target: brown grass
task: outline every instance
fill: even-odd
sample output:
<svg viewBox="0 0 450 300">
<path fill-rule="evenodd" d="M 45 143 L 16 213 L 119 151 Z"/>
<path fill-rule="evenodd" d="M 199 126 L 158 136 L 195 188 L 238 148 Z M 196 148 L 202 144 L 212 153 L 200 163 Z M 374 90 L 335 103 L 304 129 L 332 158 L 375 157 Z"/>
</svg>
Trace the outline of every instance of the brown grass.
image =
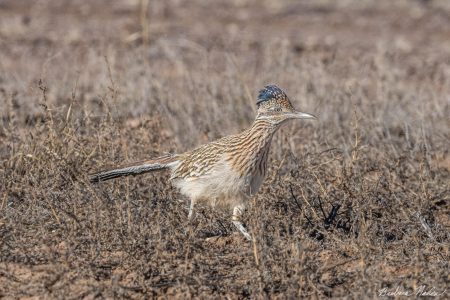
<svg viewBox="0 0 450 300">
<path fill-rule="evenodd" d="M 0 1 L 0 162 L 0 296 L 12 298 L 93 298 L 97 297 L 138 298 L 265 298 L 328 297 L 375 298 L 383 288 L 413 293 L 421 286 L 441 292 L 449 288 L 450 112 L 450 8 L 446 1 L 302 1 L 216 1 L 210 4 L 200 1 L 12 1 Z M 167 152 L 180 152 L 222 136 L 242 130 L 252 122 L 256 92 L 267 83 L 275 83 L 285 89 L 299 109 L 319 115 L 319 122 L 292 123 L 276 135 L 272 148 L 269 175 L 245 217 L 256 241 L 248 243 L 231 227 L 228 214 L 202 207 L 193 222 L 187 222 L 187 203 L 167 182 L 168 174 L 153 174 L 90 186 L 86 174 L 106 165 L 152 157 Z"/>
</svg>

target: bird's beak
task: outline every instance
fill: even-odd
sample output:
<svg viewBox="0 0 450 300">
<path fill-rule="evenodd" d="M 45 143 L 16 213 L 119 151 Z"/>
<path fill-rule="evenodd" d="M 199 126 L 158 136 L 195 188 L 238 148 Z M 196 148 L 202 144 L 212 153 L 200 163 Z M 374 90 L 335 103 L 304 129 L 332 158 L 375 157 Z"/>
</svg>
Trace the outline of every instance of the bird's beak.
<svg viewBox="0 0 450 300">
<path fill-rule="evenodd" d="M 292 118 L 299 119 L 312 119 L 317 120 L 317 116 L 316 118 L 314 115 L 307 113 L 305 113 L 297 111 L 293 113 L 292 114 Z"/>
</svg>

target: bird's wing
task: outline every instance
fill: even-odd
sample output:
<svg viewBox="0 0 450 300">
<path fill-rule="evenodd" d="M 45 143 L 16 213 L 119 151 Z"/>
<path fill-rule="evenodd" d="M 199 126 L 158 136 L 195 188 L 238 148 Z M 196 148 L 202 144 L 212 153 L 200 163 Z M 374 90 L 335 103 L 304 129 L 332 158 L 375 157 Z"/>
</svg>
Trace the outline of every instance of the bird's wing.
<svg viewBox="0 0 450 300">
<path fill-rule="evenodd" d="M 190 178 L 191 179 L 199 178 L 212 172 L 215 166 L 216 166 L 222 161 L 223 155 L 223 147 L 219 144 L 215 142 L 203 145 L 193 150 L 182 155 L 182 159 L 179 160 L 180 162 L 178 166 L 174 168 L 171 179 L 181 178 L 186 179 Z"/>
</svg>

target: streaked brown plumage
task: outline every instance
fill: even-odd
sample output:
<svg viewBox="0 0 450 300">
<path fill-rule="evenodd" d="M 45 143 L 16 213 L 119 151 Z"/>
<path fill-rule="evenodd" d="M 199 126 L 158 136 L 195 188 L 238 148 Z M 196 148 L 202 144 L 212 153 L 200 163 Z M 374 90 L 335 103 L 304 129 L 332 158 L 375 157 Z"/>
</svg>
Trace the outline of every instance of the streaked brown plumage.
<svg viewBox="0 0 450 300">
<path fill-rule="evenodd" d="M 171 169 L 171 181 L 180 189 L 181 193 L 189 197 L 191 201 L 191 206 L 188 218 L 192 217 L 194 203 L 204 203 L 216 207 L 233 209 L 233 222 L 248 240 L 252 238 L 239 220 L 239 218 L 251 196 L 257 193 L 267 171 L 267 159 L 273 134 L 279 129 L 282 124 L 291 119 L 315 119 L 312 115 L 296 111 L 283 91 L 275 86 L 266 86 L 259 94 L 257 103 L 258 111 L 255 121 L 250 128 L 238 134 L 224 137 L 216 141 L 211 142 L 186 153 L 175 155 L 167 155 L 123 167 L 91 174 L 91 183 L 129 175 L 135 175 L 158 170 Z"/>
</svg>

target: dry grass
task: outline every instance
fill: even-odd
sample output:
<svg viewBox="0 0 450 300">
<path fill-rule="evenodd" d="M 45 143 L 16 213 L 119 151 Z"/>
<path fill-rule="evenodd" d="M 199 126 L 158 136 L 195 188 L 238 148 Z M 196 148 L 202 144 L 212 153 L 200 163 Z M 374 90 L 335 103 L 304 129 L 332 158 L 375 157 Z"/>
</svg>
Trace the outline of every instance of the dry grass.
<svg viewBox="0 0 450 300">
<path fill-rule="evenodd" d="M 450 112 L 450 28 L 450 10 L 446 1 L 322 1 L 318 2 L 220 1 L 208 5 L 200 1 L 57 1 L 10 1 L 0 1 L 0 108 L 0 296 L 52 298 L 109 297 L 131 298 L 164 297 L 264 298 L 329 297 L 374 298 L 383 288 L 413 292 L 421 286 L 439 291 L 449 288 Z M 255 237 L 255 243 L 247 243 L 230 225 L 227 214 L 203 208 L 192 223 L 187 222 L 187 203 L 167 182 L 167 174 L 153 174 L 91 186 L 85 174 L 106 165 L 151 157 L 166 152 L 181 152 L 215 138 L 240 131 L 253 122 L 255 94 L 266 83 L 277 83 L 291 96 L 296 107 L 319 116 L 320 122 L 293 123 L 280 131 L 274 139 L 268 177 L 247 215 L 247 222 Z"/>
</svg>

